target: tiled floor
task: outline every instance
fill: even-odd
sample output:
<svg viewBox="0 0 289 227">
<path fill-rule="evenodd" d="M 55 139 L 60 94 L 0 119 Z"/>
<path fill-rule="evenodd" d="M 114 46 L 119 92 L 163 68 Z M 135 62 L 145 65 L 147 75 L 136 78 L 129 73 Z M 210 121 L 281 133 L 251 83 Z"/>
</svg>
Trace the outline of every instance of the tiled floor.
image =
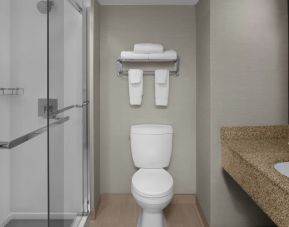
<svg viewBox="0 0 289 227">
<path fill-rule="evenodd" d="M 116 195 L 108 194 L 102 196 L 99 207 L 96 213 L 96 219 L 91 222 L 90 227 L 137 227 L 137 220 L 139 209 L 132 196 L 128 195 Z M 195 198 L 193 195 L 177 195 L 173 200 L 169 206 L 165 211 L 168 227 L 206 227 L 203 223 L 200 215 L 197 208 Z"/>
</svg>

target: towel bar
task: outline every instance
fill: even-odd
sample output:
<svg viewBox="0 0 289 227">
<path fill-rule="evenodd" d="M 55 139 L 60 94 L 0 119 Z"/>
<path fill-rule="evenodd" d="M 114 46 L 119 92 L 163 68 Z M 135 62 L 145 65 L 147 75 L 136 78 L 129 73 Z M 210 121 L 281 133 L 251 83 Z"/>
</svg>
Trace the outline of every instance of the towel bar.
<svg viewBox="0 0 289 227">
<path fill-rule="evenodd" d="M 7 142 L 0 142 L 0 149 L 11 149 L 33 138 L 38 136 L 43 133 L 47 131 L 47 126 L 46 126 L 43 127 L 28 133 L 11 141 Z M 49 124 L 48 127 L 50 127 L 51 128 L 62 124 L 70 119 L 69 116 L 65 117 L 56 119 L 58 121 L 55 121 Z"/>
<path fill-rule="evenodd" d="M 117 59 L 117 70 L 118 76 L 124 75 L 128 75 L 128 71 L 127 69 L 123 69 L 123 64 L 128 63 L 173 63 L 174 65 L 174 69 L 172 70 L 170 70 L 170 76 L 179 76 L 179 69 L 180 59 L 178 58 L 176 59 L 171 59 L 173 60 L 167 59 Z M 144 70 L 144 75 L 154 75 L 155 70 Z"/>
</svg>

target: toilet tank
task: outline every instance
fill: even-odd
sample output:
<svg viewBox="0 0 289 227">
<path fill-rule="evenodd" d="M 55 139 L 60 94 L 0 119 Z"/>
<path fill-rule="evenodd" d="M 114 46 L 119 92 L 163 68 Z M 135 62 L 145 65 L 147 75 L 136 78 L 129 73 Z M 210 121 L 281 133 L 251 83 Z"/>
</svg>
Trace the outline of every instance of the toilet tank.
<svg viewBox="0 0 289 227">
<path fill-rule="evenodd" d="M 130 134 L 131 150 L 134 163 L 136 167 L 141 168 L 163 168 L 168 167 L 170 162 L 172 151 L 172 142 L 173 130 L 172 126 L 168 125 L 148 124 L 144 124 L 142 125 L 135 125 L 131 126 Z"/>
</svg>

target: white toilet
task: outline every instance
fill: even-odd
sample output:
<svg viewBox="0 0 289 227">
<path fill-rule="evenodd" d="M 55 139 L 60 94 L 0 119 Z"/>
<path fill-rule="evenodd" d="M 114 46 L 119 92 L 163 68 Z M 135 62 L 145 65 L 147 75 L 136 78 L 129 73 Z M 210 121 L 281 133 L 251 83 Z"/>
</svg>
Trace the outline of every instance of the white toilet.
<svg viewBox="0 0 289 227">
<path fill-rule="evenodd" d="M 169 204 L 173 196 L 173 178 L 164 168 L 168 167 L 170 162 L 172 150 L 172 143 L 173 131 L 172 126 L 166 125 L 132 125 L 130 134 L 132 155 L 135 166 L 140 169 L 132 176 L 131 191 L 137 203 L 142 208 L 138 220 L 138 227 L 166 227 L 166 222 L 163 213 L 163 209 Z"/>
</svg>

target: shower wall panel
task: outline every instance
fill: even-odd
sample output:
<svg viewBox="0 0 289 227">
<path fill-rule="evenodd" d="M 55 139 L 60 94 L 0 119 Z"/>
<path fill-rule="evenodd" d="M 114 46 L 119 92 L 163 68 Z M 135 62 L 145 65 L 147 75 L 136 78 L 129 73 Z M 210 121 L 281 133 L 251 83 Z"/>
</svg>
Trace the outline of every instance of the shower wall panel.
<svg viewBox="0 0 289 227">
<path fill-rule="evenodd" d="M 47 18 L 45 14 L 41 14 L 36 7 L 38 0 L 12 0 L 10 13 L 11 21 L 11 86 L 20 87 L 25 88 L 24 95 L 11 98 L 11 138 L 16 138 L 45 125 L 47 120 L 39 117 L 37 108 L 38 98 L 46 98 L 47 74 L 47 66 L 46 61 L 47 57 L 47 31 Z M 47 213 L 47 160 L 46 156 L 47 152 L 47 144 L 46 133 L 43 134 L 11 150 L 11 212 L 18 213 L 18 212 L 29 213 Z"/>
<path fill-rule="evenodd" d="M 0 87 L 10 87 L 10 0 L 0 0 L 0 26 L 1 30 L 0 41 Z M 0 202 L 0 223 L 5 220 L 8 216 L 10 211 L 10 152 L 8 151 L 0 150 Z M 0 140 L 9 140 L 10 136 L 10 97 L 0 95 L 0 101 L 1 105 L 0 110 Z"/>
</svg>

